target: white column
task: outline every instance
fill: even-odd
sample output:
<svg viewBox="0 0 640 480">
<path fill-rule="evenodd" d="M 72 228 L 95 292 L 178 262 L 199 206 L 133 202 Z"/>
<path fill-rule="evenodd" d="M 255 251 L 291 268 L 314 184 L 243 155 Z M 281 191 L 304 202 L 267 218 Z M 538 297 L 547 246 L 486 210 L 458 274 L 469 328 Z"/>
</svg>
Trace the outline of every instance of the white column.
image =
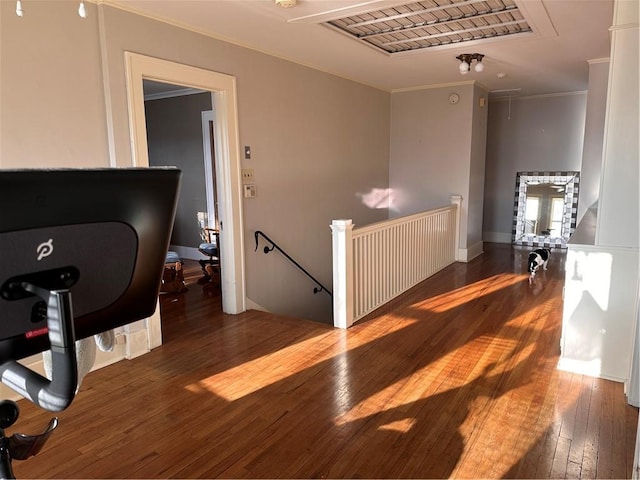
<svg viewBox="0 0 640 480">
<path fill-rule="evenodd" d="M 455 261 L 460 261 L 460 239 L 461 219 L 462 197 L 461 195 L 451 195 L 451 203 L 457 206 L 456 211 L 455 234 L 455 246 L 454 255 Z"/>
<path fill-rule="evenodd" d="M 352 233 L 353 225 L 352 220 L 333 220 L 331 225 L 332 233 L 333 271 L 333 307 L 334 327 L 345 329 L 353 325 L 353 256 Z"/>
<path fill-rule="evenodd" d="M 609 80 L 605 124 L 602 168 L 596 234 L 596 245 L 637 248 L 640 241 L 639 227 L 640 213 L 640 200 L 638 191 L 639 165 L 639 152 L 638 133 L 640 128 L 639 93 L 639 74 L 638 65 L 639 53 L 640 7 L 638 1 L 623 1 L 615 1 L 614 14 L 614 24 L 611 28 L 611 52 L 609 70 Z"/>
</svg>

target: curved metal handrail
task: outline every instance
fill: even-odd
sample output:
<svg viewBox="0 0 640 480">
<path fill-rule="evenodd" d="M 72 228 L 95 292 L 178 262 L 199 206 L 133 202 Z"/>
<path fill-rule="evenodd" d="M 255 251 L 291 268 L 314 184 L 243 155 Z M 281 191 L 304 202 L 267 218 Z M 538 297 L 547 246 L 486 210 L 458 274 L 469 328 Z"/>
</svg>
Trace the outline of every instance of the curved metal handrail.
<svg viewBox="0 0 640 480">
<path fill-rule="evenodd" d="M 258 250 L 259 242 L 258 237 L 261 236 L 267 241 L 271 244 L 271 247 L 267 246 L 264 247 L 263 252 L 267 254 L 275 249 L 276 249 L 291 262 L 314 282 L 319 287 L 314 287 L 314 295 L 324 290 L 332 299 L 332 292 L 323 285 L 315 278 L 309 273 L 298 263 L 284 251 L 272 240 L 265 234 L 261 231 L 256 231 L 254 235 L 256 244 L 254 252 Z"/>
</svg>

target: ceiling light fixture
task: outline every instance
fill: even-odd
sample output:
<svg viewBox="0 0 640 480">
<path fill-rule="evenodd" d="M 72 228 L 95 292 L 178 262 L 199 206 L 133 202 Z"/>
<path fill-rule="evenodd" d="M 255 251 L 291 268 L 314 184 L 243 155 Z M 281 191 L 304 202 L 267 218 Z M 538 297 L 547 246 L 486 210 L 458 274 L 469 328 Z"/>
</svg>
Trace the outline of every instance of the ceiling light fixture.
<svg viewBox="0 0 640 480">
<path fill-rule="evenodd" d="M 82 18 L 87 18 L 87 13 L 84 0 L 80 0 L 80 2 L 78 10 L 78 15 Z M 21 0 L 17 0 L 16 3 L 16 7 L 15 11 L 17 16 L 19 17 L 23 17 L 24 16 L 24 12 Z"/>
<path fill-rule="evenodd" d="M 484 65 L 482 61 L 484 54 L 474 53 L 472 54 L 461 54 L 456 57 L 460 62 L 459 67 L 460 74 L 466 75 L 470 70 L 473 59 L 477 62 L 475 63 L 474 70 L 479 73 L 484 70 Z"/>
<path fill-rule="evenodd" d="M 283 8 L 290 8 L 295 6 L 296 4 L 296 0 L 275 0 L 276 5 Z"/>
</svg>

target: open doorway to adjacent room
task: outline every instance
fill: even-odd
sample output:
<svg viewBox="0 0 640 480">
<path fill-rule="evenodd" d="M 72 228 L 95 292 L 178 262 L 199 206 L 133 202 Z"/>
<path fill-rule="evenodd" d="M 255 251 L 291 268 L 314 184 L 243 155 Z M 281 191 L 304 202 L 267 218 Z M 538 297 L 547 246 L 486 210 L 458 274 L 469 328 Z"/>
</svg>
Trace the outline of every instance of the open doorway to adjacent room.
<svg viewBox="0 0 640 480">
<path fill-rule="evenodd" d="M 213 172 L 215 167 L 215 183 L 217 190 L 218 215 L 215 220 L 219 225 L 220 259 L 220 287 L 222 312 L 229 314 L 243 313 L 246 308 L 244 260 L 244 245 L 242 225 L 242 198 L 240 188 L 240 151 L 238 139 L 236 84 L 235 77 L 169 61 L 125 51 L 127 94 L 132 150 L 132 166 L 149 167 L 149 154 L 143 84 L 145 80 L 199 90 L 212 101 L 207 111 L 212 111 L 213 125 L 199 129 L 214 133 L 208 141 L 214 146 L 209 165 Z M 149 347 L 154 348 L 163 343 L 162 323 L 159 314 L 147 320 Z M 192 224 L 197 225 L 197 210 L 187 202 L 186 208 L 193 210 L 195 217 Z M 174 153 L 174 160 L 181 158 L 179 151 Z M 201 138 L 200 150 L 204 142 L 205 133 Z"/>
<path fill-rule="evenodd" d="M 143 80 L 149 166 L 175 166 L 182 170 L 182 185 L 169 250 L 177 255 L 166 266 L 160 298 L 160 302 L 163 336 L 165 342 L 180 334 L 181 328 L 175 326 L 185 320 L 178 317 L 190 308 L 206 309 L 212 313 L 222 313 L 221 290 L 221 270 L 219 264 L 219 255 L 212 257 L 202 252 L 198 245 L 217 241 L 220 227 L 217 198 L 214 138 L 214 119 L 211 93 L 203 90 L 149 80 Z"/>
</svg>

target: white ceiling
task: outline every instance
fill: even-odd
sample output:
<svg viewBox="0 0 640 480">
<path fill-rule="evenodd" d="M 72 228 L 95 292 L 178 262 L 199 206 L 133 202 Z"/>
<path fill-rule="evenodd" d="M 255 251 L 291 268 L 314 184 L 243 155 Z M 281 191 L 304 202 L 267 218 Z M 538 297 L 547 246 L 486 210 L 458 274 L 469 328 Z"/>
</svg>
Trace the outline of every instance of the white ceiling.
<svg viewBox="0 0 640 480">
<path fill-rule="evenodd" d="M 522 95 L 551 94 L 586 90 L 588 81 L 588 61 L 605 59 L 609 56 L 610 44 L 609 29 L 613 15 L 613 0 L 514 0 L 534 31 L 529 33 L 447 45 L 390 55 L 323 24 L 332 19 L 407 3 L 395 0 L 298 0 L 294 8 L 281 8 L 272 0 L 102 0 L 105 3 L 175 24 L 205 34 L 388 91 L 394 91 L 475 80 L 492 92 L 506 91 Z M 484 53 L 484 73 L 471 72 L 464 76 L 459 73 L 457 54 Z M 423 4 L 448 3 L 454 0 L 424 0 Z"/>
</svg>

